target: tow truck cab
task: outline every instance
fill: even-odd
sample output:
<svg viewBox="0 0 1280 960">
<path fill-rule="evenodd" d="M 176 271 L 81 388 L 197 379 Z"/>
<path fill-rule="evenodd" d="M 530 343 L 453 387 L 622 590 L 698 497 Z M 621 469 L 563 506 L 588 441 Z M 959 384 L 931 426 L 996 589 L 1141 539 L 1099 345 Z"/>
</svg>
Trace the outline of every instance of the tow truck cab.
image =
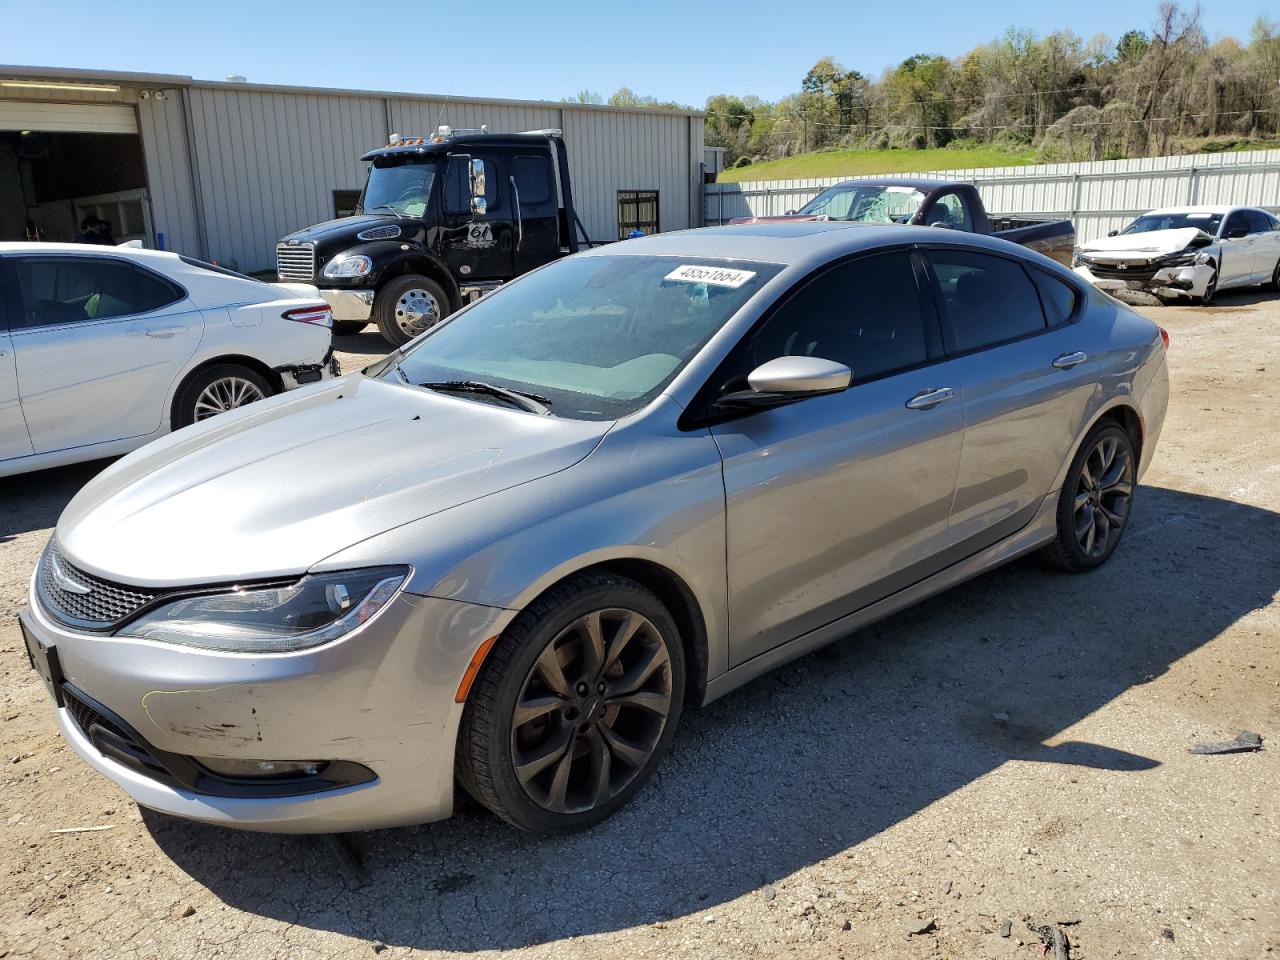
<svg viewBox="0 0 1280 960">
<path fill-rule="evenodd" d="M 506 134 L 441 127 L 430 138 L 391 137 L 388 145 L 360 157 L 371 164 L 356 214 L 307 227 L 282 239 L 275 249 L 280 280 L 314 283 L 333 309 L 336 334 L 352 334 L 375 321 L 384 337 L 399 347 L 472 299 L 528 271 L 578 249 L 578 223 L 572 203 L 566 150 L 559 129 Z"/>
</svg>

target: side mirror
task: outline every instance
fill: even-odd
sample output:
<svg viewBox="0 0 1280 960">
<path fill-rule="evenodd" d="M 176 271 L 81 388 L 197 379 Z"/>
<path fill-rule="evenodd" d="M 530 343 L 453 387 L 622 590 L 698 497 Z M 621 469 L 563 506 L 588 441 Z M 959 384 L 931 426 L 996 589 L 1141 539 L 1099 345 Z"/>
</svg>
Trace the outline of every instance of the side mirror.
<svg viewBox="0 0 1280 960">
<path fill-rule="evenodd" d="M 485 165 L 482 159 L 474 158 L 470 160 L 469 175 L 471 195 L 471 206 L 473 214 L 482 215 L 486 213 L 487 205 L 485 197 L 486 191 Z"/>
<path fill-rule="evenodd" d="M 796 214 L 798 212 L 794 209 L 787 209 L 784 214 L 786 216 L 791 216 Z"/>
<path fill-rule="evenodd" d="M 1114 229 L 1107 232 L 1107 237 L 1113 237 L 1119 235 L 1119 231 Z"/>
<path fill-rule="evenodd" d="M 812 396 L 844 391 L 849 387 L 852 377 L 851 369 L 843 364 L 815 357 L 799 356 L 784 356 L 764 363 L 751 372 L 747 378 L 750 389 L 727 394 L 716 401 L 716 405 L 725 408 L 744 408 L 776 406 Z"/>
<path fill-rule="evenodd" d="M 1243 227 L 1233 227 L 1226 232 L 1225 237 L 1227 239 L 1240 239 L 1245 237 L 1248 233 L 1247 229 Z"/>
</svg>

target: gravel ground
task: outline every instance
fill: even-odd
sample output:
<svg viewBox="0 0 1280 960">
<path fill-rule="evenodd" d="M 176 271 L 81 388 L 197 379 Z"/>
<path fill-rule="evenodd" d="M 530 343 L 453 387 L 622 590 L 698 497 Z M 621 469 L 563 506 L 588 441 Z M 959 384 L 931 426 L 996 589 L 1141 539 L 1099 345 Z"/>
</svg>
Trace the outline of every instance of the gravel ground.
<svg viewBox="0 0 1280 960">
<path fill-rule="evenodd" d="M 519 836 L 467 803 L 449 823 L 356 836 L 370 879 L 351 890 L 322 839 L 239 834 L 142 812 L 63 747 L 10 615 L 22 604 L 25 579 L 64 504 L 100 463 L 0 481 L 0 824 L 0 957 L 424 957 L 510 949 L 522 957 L 1040 957 L 1030 925 L 1061 924 L 1075 958 L 1260 958 L 1280 951 L 1280 603 L 1280 299 L 1224 294 L 1214 309 L 1143 308 L 1172 332 L 1173 400 L 1163 437 L 1123 545 L 1103 570 L 1074 578 L 1022 561 L 978 579 L 773 673 L 704 710 L 688 713 L 672 754 L 635 805 L 593 832 L 561 840 Z M 1264 751 L 1223 757 L 1188 754 L 1193 741 L 1230 738 L 1243 729 L 1263 735 Z M 382 349 L 367 333 L 341 342 L 348 369 Z M 99 832 L 58 834 L 58 828 L 98 826 Z"/>
</svg>

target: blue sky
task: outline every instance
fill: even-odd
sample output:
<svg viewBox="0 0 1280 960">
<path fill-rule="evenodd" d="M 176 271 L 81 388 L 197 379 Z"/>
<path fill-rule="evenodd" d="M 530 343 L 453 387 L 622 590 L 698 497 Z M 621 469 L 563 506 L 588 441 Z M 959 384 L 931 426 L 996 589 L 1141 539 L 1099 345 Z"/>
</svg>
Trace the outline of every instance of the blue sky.
<svg viewBox="0 0 1280 960">
<path fill-rule="evenodd" d="M 0 63 L 160 72 L 217 80 L 236 72 L 255 82 L 529 99 L 559 99 L 587 88 L 607 95 L 624 84 L 639 93 L 701 106 L 709 94 L 729 92 L 774 99 L 796 90 L 812 62 L 827 54 L 872 77 L 915 52 L 958 55 L 1016 25 L 1044 33 L 1067 27 L 1087 39 L 1100 33 L 1116 38 L 1129 28 L 1148 28 L 1156 13 L 1157 0 L 1069 0 L 987 0 L 983 2 L 819 0 L 793 4 L 744 0 L 729 5 L 651 0 L 644 3 L 574 2 L 406 2 L 402 0 L 246 2 L 239 0 L 0 0 Z M 1273 5 L 1269 0 L 1213 0 L 1205 4 L 1204 26 L 1212 39 L 1230 35 L 1245 40 L 1253 21 Z"/>
</svg>

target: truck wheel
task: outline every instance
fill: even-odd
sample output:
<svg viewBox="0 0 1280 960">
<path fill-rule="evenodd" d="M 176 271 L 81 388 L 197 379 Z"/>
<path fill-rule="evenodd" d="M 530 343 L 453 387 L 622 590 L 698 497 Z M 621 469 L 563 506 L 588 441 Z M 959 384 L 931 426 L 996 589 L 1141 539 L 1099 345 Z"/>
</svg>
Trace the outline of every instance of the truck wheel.
<svg viewBox="0 0 1280 960">
<path fill-rule="evenodd" d="M 399 277 L 385 285 L 376 296 L 373 314 L 382 336 L 393 345 L 399 347 L 430 329 L 451 312 L 449 299 L 438 283 L 424 276 L 411 274 Z"/>
<path fill-rule="evenodd" d="M 368 321 L 348 320 L 335 320 L 333 324 L 333 334 L 336 336 L 350 336 L 358 334 L 368 325 Z"/>
</svg>

